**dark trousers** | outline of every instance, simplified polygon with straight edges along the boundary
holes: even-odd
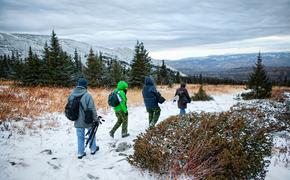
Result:
[[[154,127],[158,120],[160,116],[161,110],[160,108],[156,108],[154,109],[147,110],[148,114],[149,112],[149,127]]]
[[[127,134],[128,120],[128,115],[123,112],[124,111],[118,111],[120,112],[115,112],[116,115],[118,119],[114,126],[110,132],[112,134],[114,134],[117,129],[122,125],[122,135],[126,135]]]

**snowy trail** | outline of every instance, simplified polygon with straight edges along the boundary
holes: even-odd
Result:
[[[148,126],[148,120],[146,110],[142,105],[135,107],[129,107],[129,120],[128,129],[130,136],[126,138],[121,138],[121,133],[119,128],[115,134],[115,139],[111,138],[108,133],[116,121],[116,118],[112,110],[102,117],[107,121],[100,126],[96,135],[97,139],[97,144],[101,149],[94,155],[90,155],[89,150],[86,150],[87,156],[80,160],[76,159],[76,150],[77,148],[75,130],[73,123],[66,119],[63,114],[56,113],[43,115],[34,125],[37,126],[42,125],[42,128],[34,128],[25,131],[24,136],[13,132],[12,137],[9,131],[0,131],[1,140],[0,163],[0,180],[19,179],[25,180],[32,179],[39,180],[68,179],[72,180],[77,179],[130,179],[156,179],[157,177],[146,172],[142,172],[138,169],[130,165],[126,160],[126,155],[133,154],[133,148],[120,153],[115,151],[116,147],[112,146],[122,142],[126,142],[133,145],[133,141],[137,135],[145,131]],[[188,107],[187,111],[192,111],[199,112],[203,111],[210,112],[217,112],[229,110],[229,108],[237,102],[232,94],[223,95],[213,96],[215,100],[207,102],[192,102]],[[162,110],[159,122],[172,115],[179,114],[176,103],[169,101],[160,106]],[[55,127],[47,126],[46,124],[59,124]],[[18,122],[14,124],[20,126],[22,122]],[[102,111],[98,111],[100,115]]]

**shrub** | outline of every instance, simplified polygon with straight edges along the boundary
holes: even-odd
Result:
[[[135,141],[134,150],[134,154],[128,157],[128,161],[133,165],[163,175],[167,175],[175,178],[181,175],[185,175],[199,179],[209,178],[220,179],[224,179],[230,177],[234,179],[247,179],[264,178],[266,173],[266,168],[270,162],[264,158],[271,155],[272,140],[271,132],[282,130],[289,128],[275,122],[266,122],[264,119],[266,115],[254,109],[234,109],[228,112],[224,112],[219,114],[207,113],[196,114],[196,113],[189,114],[183,117],[172,117],[162,122],[154,128],[149,130],[144,134],[139,135]]]
[[[203,85],[201,85],[197,93],[193,93],[195,94],[190,98],[194,101],[206,101],[213,100],[213,98],[211,96],[207,95],[204,89],[203,90]]]

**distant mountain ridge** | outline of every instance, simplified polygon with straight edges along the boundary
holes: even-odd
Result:
[[[248,76],[256,62],[258,53],[250,53],[248,54],[242,54],[226,55],[212,56],[202,57],[186,58],[178,60],[171,61],[167,59],[166,63],[176,69],[188,75],[199,75],[201,74],[205,76],[211,77],[224,78],[228,78],[240,80],[246,80]],[[279,52],[265,53],[261,52],[262,60],[269,74],[272,79],[276,79],[280,76],[285,76],[290,77],[290,52]]]
[[[198,75],[202,74],[204,76],[222,78],[230,78],[240,80],[246,80],[248,75],[256,61],[257,53],[252,53],[248,54],[221,55],[215,56],[197,57],[187,58],[176,60],[165,60],[167,67],[175,71],[180,71],[182,76],[189,75]],[[11,54],[12,51],[16,51],[23,57],[27,57],[29,46],[31,46],[33,51],[39,55],[42,55],[43,48],[46,41],[49,43],[51,35],[37,35],[31,34],[9,33],[0,33],[0,55],[7,54]],[[101,52],[106,56],[116,59],[125,63],[130,64],[134,56],[134,51],[131,49],[126,47],[122,48],[116,48],[112,49],[99,46],[91,45],[87,43],[68,39],[59,38],[59,41],[64,51],[68,52],[72,57],[74,54],[74,50],[77,49],[78,53],[81,57],[84,64],[86,61],[86,57],[88,54],[91,47],[93,48],[94,52]],[[290,78],[290,52],[281,52],[265,53],[261,52],[262,54],[263,63],[267,68],[272,78],[277,79],[281,74]],[[152,59],[154,65],[161,65],[161,60]]]
[[[7,54],[11,54],[12,51],[16,51],[23,57],[27,57],[28,53],[29,46],[31,46],[32,50],[39,55],[42,55],[42,52],[45,42],[49,43],[51,36],[47,35],[37,35],[29,34],[11,33],[13,34],[5,33],[0,33],[0,55]],[[94,52],[101,52],[108,57],[117,58],[117,60],[123,61],[129,63],[132,61],[134,55],[134,51],[129,48],[118,48],[112,49],[99,46],[93,46],[86,43],[73,40],[69,39],[65,39],[59,38],[59,41],[64,51],[73,56],[75,48],[78,52],[78,53],[82,58],[82,62],[85,63],[86,59],[86,55],[88,54],[91,47],[93,48]]]
[[[39,55],[42,55],[45,42],[49,44],[51,36],[49,35],[36,35],[32,34],[10,33],[0,33],[0,55],[9,54],[11,55],[12,51],[17,52],[24,58],[28,55],[29,46],[31,46],[33,52]],[[109,57],[114,58],[128,65],[130,64],[134,57],[135,52],[131,49],[127,47],[117,48],[112,49],[99,46],[95,46],[84,42],[77,41],[69,39],[65,39],[59,38],[59,41],[63,50],[73,57],[75,48],[78,52],[81,57],[83,63],[86,63],[86,58],[89,53],[91,46],[95,52],[102,52],[102,54]],[[158,60],[152,59],[153,65],[161,65],[162,62]],[[173,71],[178,71],[170,66],[166,66]],[[179,73],[183,76],[187,76],[181,72]]]

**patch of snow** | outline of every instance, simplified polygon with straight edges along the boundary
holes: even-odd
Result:
[[[31,129],[25,128],[25,124],[30,120],[20,121],[8,121],[0,125],[0,144],[1,148],[0,155],[0,179],[10,180],[11,179],[45,179],[53,180],[56,179],[68,179],[72,180],[77,179],[138,179],[158,179],[159,177],[146,171],[142,171],[131,165],[127,162],[126,157],[135,151],[130,147],[122,152],[116,152],[116,148],[121,144],[125,144],[134,145],[133,141],[137,136],[148,128],[148,115],[144,106],[140,106],[127,108],[129,112],[128,131],[131,136],[125,138],[121,138],[121,128],[116,131],[114,140],[109,136],[109,132],[117,120],[113,110],[109,110],[107,114],[102,115],[106,121],[99,128],[96,135],[97,145],[101,148],[95,155],[91,155],[86,148],[87,154],[82,160],[77,159],[77,153],[76,133],[72,122],[67,119],[63,113],[47,113],[40,117],[34,122],[30,121],[32,124]],[[187,112],[217,112],[226,111],[239,101],[234,100],[235,94],[227,94],[223,95],[213,95],[214,101],[197,101],[193,102],[188,105]],[[170,100],[161,105],[161,110],[160,122],[172,115],[177,115],[179,111],[177,104]],[[269,179],[282,179],[288,177],[290,171],[280,167],[277,169],[270,167]],[[20,129],[21,133],[17,132],[16,129]],[[103,112],[101,109],[97,112]],[[279,174],[274,173],[279,172]]]

